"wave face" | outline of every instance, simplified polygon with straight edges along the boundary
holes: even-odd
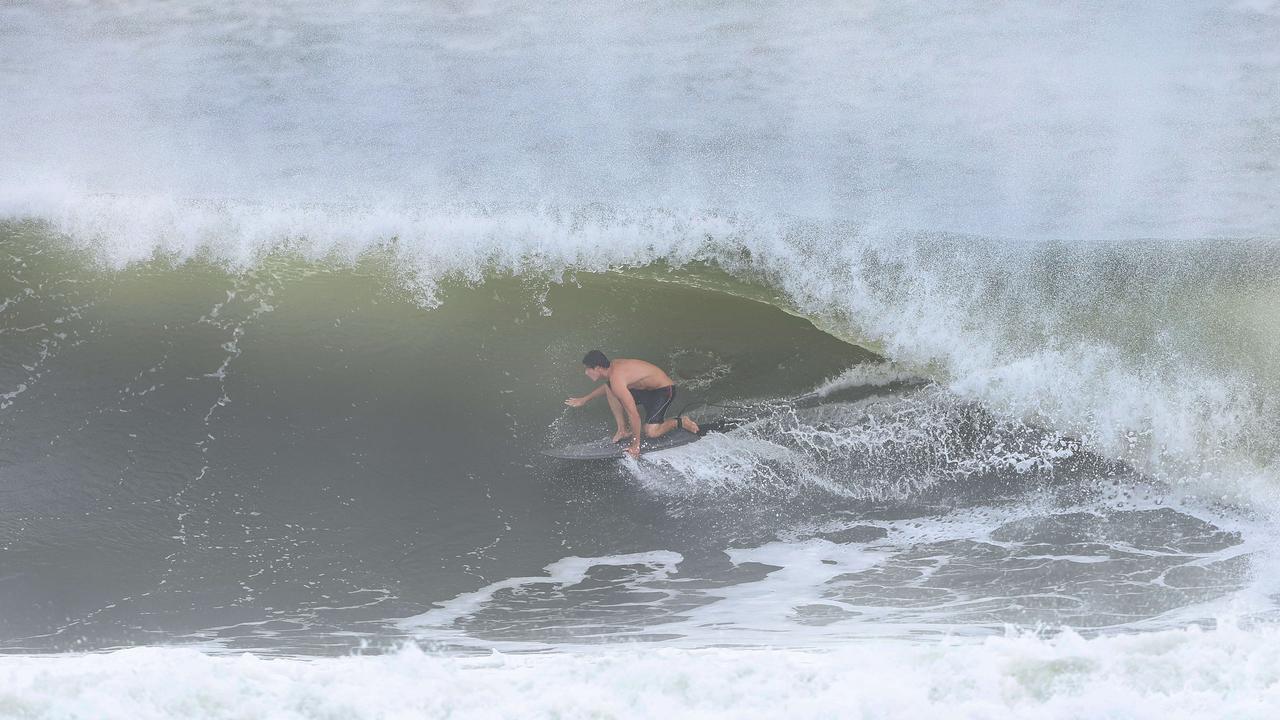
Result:
[[[214,709],[292,682],[307,709],[345,702],[338,678],[377,674],[397,698],[398,677],[465,678],[473,690],[539,683],[566,695],[606,657],[619,694],[631,677],[731,688],[745,659],[777,669],[774,705],[805,696],[815,716],[835,711],[814,687],[881,686],[841,674],[874,658],[895,673],[938,670],[916,695],[866,697],[866,713],[900,714],[942,703],[956,716],[981,716],[991,708],[1042,715],[1117,714],[1155,698],[1162,717],[1227,706],[1245,716],[1270,702],[1280,450],[1280,207],[1276,3],[995,8],[965,3],[927,13],[874,2],[793,8],[634,4],[607,7],[372,3],[341,11],[319,4],[16,4],[0,14],[0,468],[0,636],[1,709],[71,716],[96,703],[86,677],[108,677],[133,698],[140,668],[170,667]],[[678,410],[731,429],[642,461],[577,467],[540,458],[538,449],[610,431],[605,409],[567,410],[562,399],[590,390],[577,359],[590,348],[657,361],[679,381]],[[689,707],[660,692],[597,709],[630,716]],[[433,703],[359,710],[481,713],[445,691]],[[47,668],[84,693],[63,702],[37,687]],[[729,716],[742,709],[726,694],[695,711]],[[1209,677],[1200,670],[1245,664],[1256,674]],[[243,651],[281,659],[233,661],[220,655]]]

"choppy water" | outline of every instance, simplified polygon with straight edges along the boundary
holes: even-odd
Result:
[[[0,417],[0,716],[590,715],[840,715],[1268,717],[1274,714],[1280,335],[1278,7],[1262,3],[914,8],[876,2],[806,7],[632,4],[528,8],[507,4],[318,6],[8,3],[0,14]],[[590,348],[660,363],[681,385],[680,404],[699,421],[734,420],[734,429],[637,462],[570,466],[536,450],[608,431],[604,406],[570,412],[560,401],[590,389],[577,360]]]

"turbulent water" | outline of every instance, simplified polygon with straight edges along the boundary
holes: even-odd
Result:
[[[0,715],[21,717],[776,716],[1272,717],[1280,707],[1280,557],[1280,87],[1280,5],[1258,2],[912,7],[897,3],[757,4],[259,3],[7,3],[0,7],[0,566]],[[591,390],[579,360],[588,349],[657,362],[678,381],[677,410],[723,429],[692,445],[623,462],[565,464],[537,451],[611,432],[607,408],[566,409],[562,400]]]

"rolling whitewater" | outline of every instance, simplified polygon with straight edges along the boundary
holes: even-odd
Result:
[[[1113,717],[1272,717],[1280,704],[1280,282],[1279,5],[1259,1],[1164,8],[961,5],[942,10],[869,2],[792,7],[655,4],[554,5],[373,3],[340,11],[321,3],[5,4],[0,15],[0,357],[0,717],[762,716]],[[566,462],[541,451],[607,438],[613,423],[603,401],[572,411],[562,401],[591,391],[579,359],[590,349],[656,362],[680,388],[673,410],[715,430],[683,446],[605,462]]]

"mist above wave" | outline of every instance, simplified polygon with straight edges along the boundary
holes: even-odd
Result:
[[[347,202],[375,206],[466,202],[709,208],[847,219],[870,225],[1024,237],[1181,237],[1269,235],[1280,229],[1280,206],[1266,189],[1280,184],[1280,163],[1268,132],[1280,115],[1273,42],[1280,23],[1275,3],[1207,3],[1173,8],[1107,4],[1065,8],[1049,4],[997,7],[965,3],[924,11],[886,2],[732,6],[676,3],[526,6],[502,2],[430,6],[389,0],[344,9],[304,0],[281,7],[244,2],[167,5],[7,3],[1,11],[4,108],[0,108],[0,210],[8,211],[35,186],[83,199],[97,193],[219,202],[237,198],[286,205]]]

